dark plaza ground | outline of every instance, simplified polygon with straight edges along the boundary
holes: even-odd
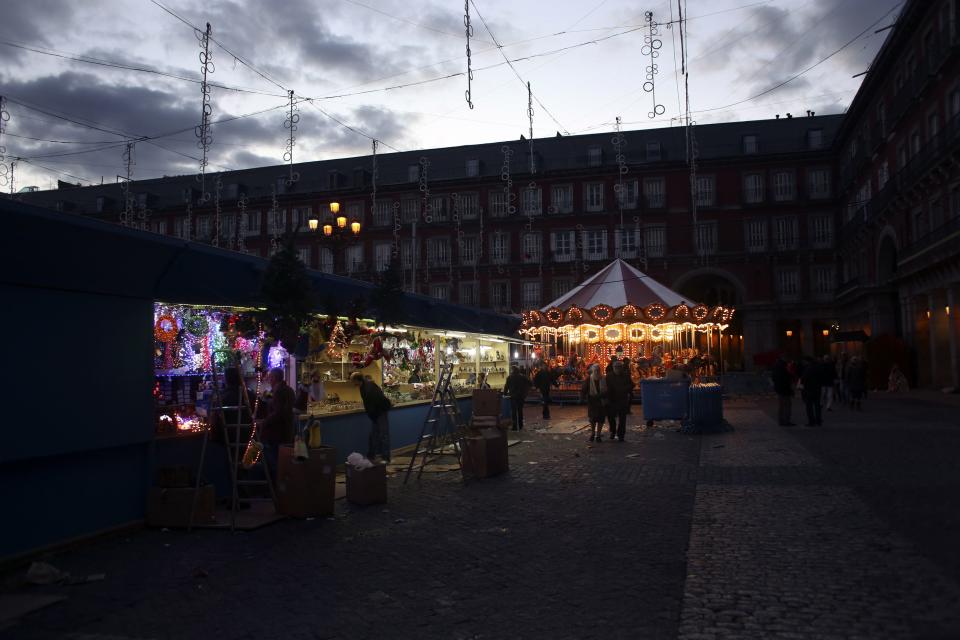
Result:
[[[250,533],[144,531],[100,540],[44,559],[75,575],[106,572],[106,580],[83,585],[26,588],[17,584],[23,572],[4,575],[5,592],[62,594],[67,598],[0,631],[0,639],[295,638],[573,638],[865,638],[959,638],[960,630],[960,404],[957,397],[913,391],[906,395],[871,394],[861,414],[841,408],[825,413],[824,428],[778,428],[773,397],[730,399],[724,407],[733,432],[702,436],[683,435],[673,423],[644,428],[635,406],[626,443],[587,443],[582,407],[555,408],[549,425],[539,420],[539,408],[528,406],[523,442],[510,447],[510,474],[464,486],[456,472],[433,474],[404,489],[398,476],[390,479],[390,504],[363,508],[339,501],[334,519],[288,520]]]

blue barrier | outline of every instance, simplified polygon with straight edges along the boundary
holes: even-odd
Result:
[[[716,384],[707,385],[692,385],[689,389],[689,412],[688,421],[689,427],[693,429],[714,428],[720,427],[724,423],[722,397],[722,387]]]
[[[688,413],[688,388],[690,384],[688,380],[644,379],[641,383],[641,397],[644,417],[646,421],[670,419],[675,420],[681,420],[686,418]]]

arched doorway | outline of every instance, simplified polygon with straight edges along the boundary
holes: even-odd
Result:
[[[898,256],[895,239],[892,235],[885,234],[881,240],[878,252],[877,272],[879,285],[885,285],[891,281],[896,275],[898,268]]]
[[[722,271],[713,269],[704,269],[687,273],[676,281],[673,288],[692,301],[713,307],[719,305],[737,309],[729,326],[723,333],[722,337],[713,336],[712,349],[719,347],[723,355],[724,369],[741,370],[745,369],[743,337],[743,318],[741,310],[744,299],[744,289],[741,283],[732,275]]]

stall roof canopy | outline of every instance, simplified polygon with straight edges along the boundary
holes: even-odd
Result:
[[[658,302],[669,308],[684,304],[691,306],[697,304],[663,285],[626,262],[618,258],[603,269],[567,293],[541,309],[545,312],[553,307],[564,311],[574,306],[584,309],[589,309],[602,304],[616,309],[628,304],[641,307]]]
[[[93,293],[187,304],[254,307],[261,306],[260,286],[267,259],[119,226],[90,218],[38,208],[15,201],[0,199],[0,212],[6,223],[5,233],[0,236],[0,281],[8,285]],[[507,336],[515,335],[520,318],[448,303],[421,295],[407,293],[402,296],[405,323],[424,327]],[[375,286],[370,283],[310,270],[313,292],[318,305],[332,297],[342,302],[344,311],[350,302],[359,299],[368,304]]]

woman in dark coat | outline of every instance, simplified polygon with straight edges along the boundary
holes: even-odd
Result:
[[[846,371],[846,377],[845,382],[850,398],[851,407],[858,410],[862,410],[862,401],[866,388],[866,368],[862,359],[858,356],[854,356],[850,361]]]
[[[581,391],[581,399],[587,403],[587,413],[591,428],[590,442],[602,442],[602,430],[606,414],[607,390],[605,378],[600,375],[599,366],[595,364],[590,367],[589,375],[583,383]]]

